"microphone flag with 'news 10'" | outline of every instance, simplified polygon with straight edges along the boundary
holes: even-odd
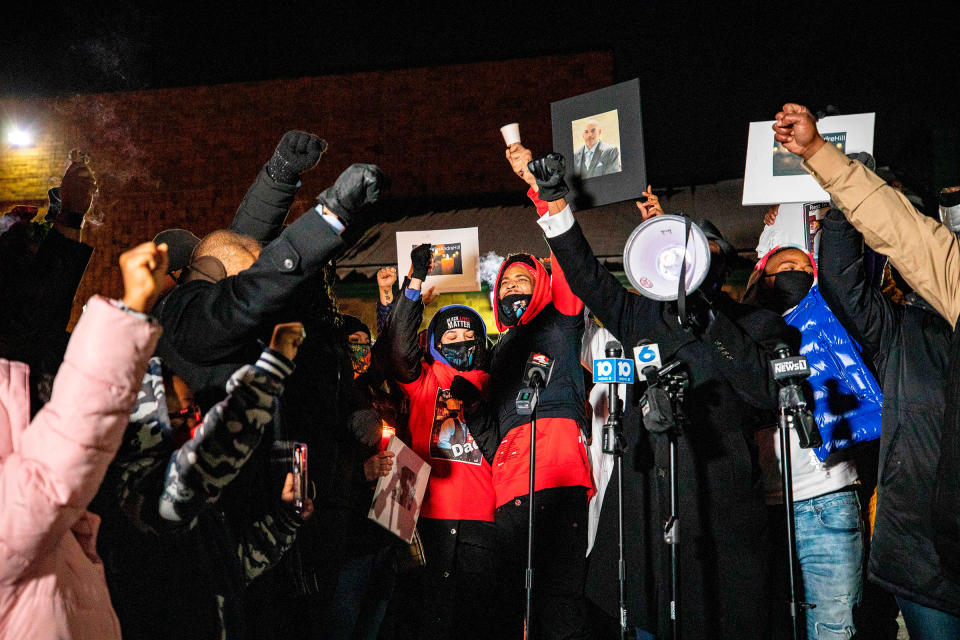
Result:
[[[543,388],[547,386],[552,372],[553,360],[550,356],[540,353],[531,353],[524,366],[523,383],[526,387],[538,387]]]
[[[593,363],[593,383],[622,384],[634,384],[634,364],[632,359],[619,357],[622,352],[622,348],[619,343],[612,341],[606,344],[606,358],[594,358]]]

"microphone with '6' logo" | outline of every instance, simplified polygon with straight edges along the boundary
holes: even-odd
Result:
[[[524,387],[519,391],[516,401],[516,407],[519,415],[531,415],[536,408],[540,390],[546,387],[550,379],[554,362],[551,357],[542,353],[532,352],[524,365],[523,378]]]

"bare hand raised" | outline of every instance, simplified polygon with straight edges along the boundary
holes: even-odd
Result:
[[[532,160],[532,152],[519,143],[515,143],[505,150],[506,157],[514,173],[530,186],[537,190],[536,181],[534,177],[527,168],[527,164]]]
[[[303,324],[299,322],[291,322],[287,323],[277,324],[274,329],[269,347],[273,350],[281,354],[289,360],[295,360],[299,347],[306,336]]]
[[[806,160],[813,156],[825,143],[817,129],[816,119],[804,106],[793,103],[784,104],[782,111],[777,114],[773,127],[775,134],[775,139],[780,142],[786,150],[799,156]]]
[[[146,242],[121,254],[119,261],[124,287],[123,303],[132,310],[145,313],[150,311],[160,294],[162,282],[167,273],[168,261],[166,244],[156,245],[152,242]]]
[[[646,190],[641,194],[647,198],[645,202],[636,201],[636,207],[640,210],[642,219],[645,221],[652,217],[665,214],[660,204],[658,196],[653,194],[652,186],[648,185]]]

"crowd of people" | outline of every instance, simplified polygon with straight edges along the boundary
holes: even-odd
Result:
[[[550,251],[549,259],[522,252],[505,258],[491,290],[497,341],[478,310],[462,305],[441,306],[420,330],[435,292],[424,284],[435,260],[429,244],[415,247],[403,280],[392,266],[377,273],[376,330],[338,309],[332,260],[376,218],[390,181],[376,165],[353,164],[291,225],[284,224],[305,173],[319,163],[327,142],[300,130],[286,133],[247,191],[230,226],[199,238],[186,229],[170,229],[120,255],[123,296],[90,298],[71,336],[66,331],[71,305],[92,250],[83,240],[83,219],[99,187],[88,155],[75,152],[42,222],[31,207],[16,207],[0,226],[0,639],[545,638],[789,638],[797,619],[806,638],[896,638],[898,610],[914,640],[960,638],[960,382],[957,322],[960,305],[960,188],[943,190],[939,220],[921,213],[896,186],[876,175],[869,156],[849,157],[821,138],[813,114],[790,103],[776,117],[775,136],[831,196],[817,252],[785,243],[758,257],[741,300],[731,298],[725,281],[739,260],[737,251],[708,219],[696,222],[710,245],[710,269],[702,283],[680,301],[658,301],[629,290],[596,258],[566,199],[565,158],[511,144],[504,155],[532,203]],[[591,362],[609,341],[657,344],[662,362],[677,362],[689,381],[678,410],[679,428],[666,435],[648,427],[643,383],[621,387],[623,484],[611,482],[611,456],[601,451],[599,428],[608,420],[607,385],[591,385]],[[412,543],[367,517],[378,480],[394,472],[398,456],[382,445],[391,432],[431,466]],[[804,386],[821,444],[791,429],[785,452],[777,438],[779,385],[769,365],[784,346],[807,357],[812,374]],[[517,406],[531,353],[548,354],[553,366],[532,418]],[[683,522],[674,575],[663,529],[675,507]],[[637,206],[643,221],[665,214],[650,186]],[[529,620],[525,619],[528,552],[534,568]],[[679,500],[671,505],[671,464],[676,464]],[[801,602],[790,610],[791,569]],[[528,549],[529,514],[534,513],[535,543]],[[626,571],[617,567],[620,535]]]

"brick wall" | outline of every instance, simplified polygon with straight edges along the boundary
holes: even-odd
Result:
[[[318,168],[304,177],[304,186],[294,212],[300,211],[352,161],[377,162],[394,180],[393,196],[407,198],[516,192],[516,180],[505,169],[498,126],[519,120],[524,141],[537,150],[550,146],[550,102],[611,84],[614,70],[610,53],[590,53],[474,64],[212,86],[24,100],[0,99],[1,122],[26,124],[37,134],[34,147],[17,150],[0,141],[0,212],[17,203],[44,204],[47,189],[58,184],[70,149],[78,146],[90,152],[101,186],[94,213],[103,223],[89,227],[88,241],[97,248],[78,295],[74,318],[81,302],[97,291],[116,296],[122,287],[115,265],[120,252],[168,227],[185,227],[200,235],[228,225],[244,192],[285,131],[296,128],[321,134],[331,144]]]

